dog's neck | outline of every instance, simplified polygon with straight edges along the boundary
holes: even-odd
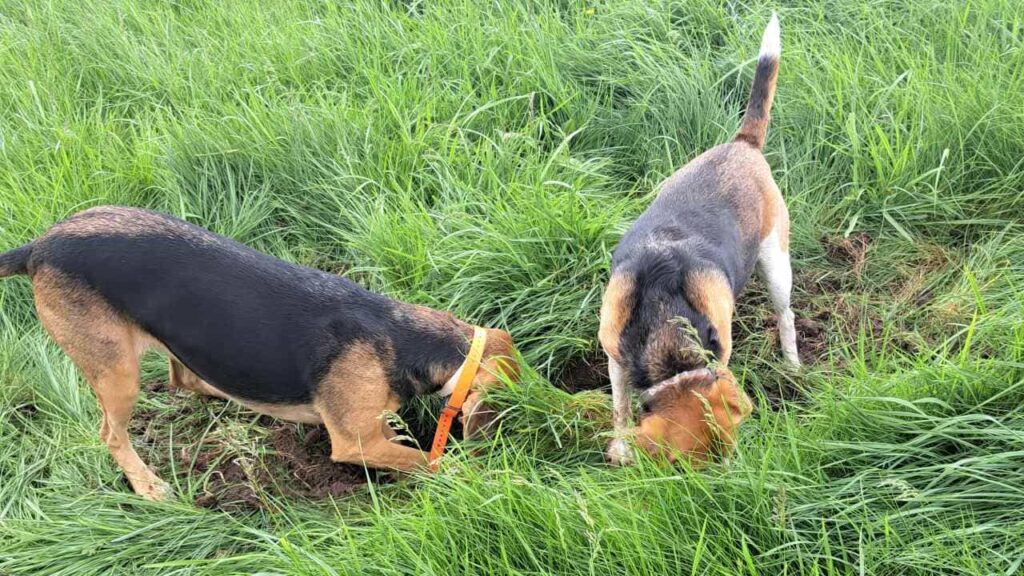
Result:
[[[443,386],[436,392],[434,394],[440,397],[445,398],[451,395],[455,389],[460,376],[465,368],[466,360],[464,361],[447,380]]]
[[[433,394],[442,397],[448,397],[453,393],[469,359],[468,355],[457,368],[452,372],[445,374],[446,370],[441,373],[436,375],[438,381],[447,377],[443,385]],[[484,359],[482,356],[481,361],[481,366]],[[486,349],[483,354],[486,356]],[[470,344],[472,347],[472,340]]]

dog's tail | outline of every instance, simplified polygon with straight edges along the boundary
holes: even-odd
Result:
[[[20,274],[28,274],[28,262],[32,252],[33,244],[29,243],[13,250],[0,254],[0,277],[5,277]]]
[[[735,137],[737,141],[742,140],[759,149],[763,148],[770,116],[770,111],[776,89],[776,83],[781,52],[780,28],[777,14],[773,13],[772,17],[764,32],[751,93],[740,128]]]

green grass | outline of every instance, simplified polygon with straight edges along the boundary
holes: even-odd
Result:
[[[177,465],[176,451],[211,439],[248,463],[266,457],[265,428],[245,411],[158,392],[144,395],[140,409],[155,417],[144,453],[175,486],[177,500],[153,505],[132,496],[97,435],[98,411],[89,388],[37,325],[27,282],[13,278],[0,284],[0,574],[487,574],[1018,574],[1024,572],[1024,6],[1015,0],[615,1],[201,2],[197,0],[44,2],[0,0],[0,249],[14,248],[74,211],[111,202],[166,210],[280,257],[346,275],[377,291],[510,329],[531,369],[523,382],[496,395],[505,412],[501,433],[472,456],[458,447],[441,474],[372,485],[347,498],[308,500],[266,493],[264,509],[206,510],[194,506],[210,475]],[[599,301],[612,247],[664,177],[699,152],[732,136],[747,95],[760,34],[773,8],[781,14],[784,53],[766,153],[793,217],[794,303],[810,362],[798,377],[782,371],[765,294],[755,281],[736,317],[733,368],[759,404],[730,463],[700,473],[643,462],[630,469],[607,469],[600,458],[609,427],[606,393],[569,394],[554,387],[579,360],[595,357]],[[149,382],[164,377],[155,359],[145,366]]]

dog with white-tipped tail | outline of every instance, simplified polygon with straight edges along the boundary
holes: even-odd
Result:
[[[732,349],[731,323],[737,297],[757,267],[766,284],[777,313],[783,354],[790,364],[799,366],[793,313],[790,307],[792,275],[788,250],[790,216],[762,152],[775,93],[781,50],[780,25],[774,13],[764,32],[749,100],[740,126],[732,141],[704,152],[666,180],[655,200],[627,231],[613,253],[610,279],[602,303],[599,339],[609,359],[615,433],[606,455],[611,462],[624,465],[634,461],[631,444],[672,461],[681,457],[700,465],[717,453],[726,452],[735,444],[739,425],[751,413],[751,403],[727,367]],[[633,427],[629,388],[640,390],[643,403],[638,425]]]

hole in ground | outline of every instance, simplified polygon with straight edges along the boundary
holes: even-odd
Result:
[[[583,391],[605,389],[610,386],[608,375],[608,364],[607,357],[601,350],[592,350],[567,362],[559,372],[557,377],[553,379],[553,383],[560,388],[571,393]]]

